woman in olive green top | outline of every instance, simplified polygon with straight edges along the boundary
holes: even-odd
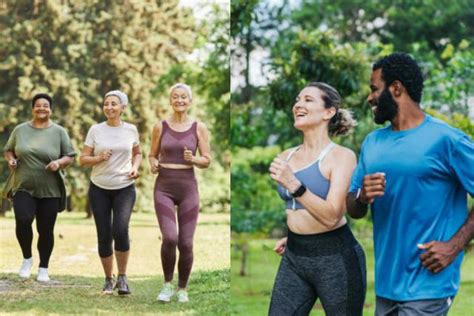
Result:
[[[39,235],[38,246],[40,260],[37,281],[49,281],[48,272],[48,265],[54,242],[54,235],[53,230],[58,212],[64,209],[65,192],[64,185],[59,169],[67,167],[73,160],[75,153],[65,129],[50,121],[52,110],[52,98],[46,94],[38,94],[33,97],[32,104],[32,120],[16,126],[9,138],[4,150],[4,154],[12,174],[10,185],[10,193],[13,197],[13,203],[16,225],[16,235],[22,251],[24,259],[18,275],[23,278],[29,278],[32,265],[32,242],[33,236],[32,223],[35,217],[37,229]]]

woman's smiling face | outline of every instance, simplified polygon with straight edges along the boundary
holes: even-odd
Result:
[[[294,117],[294,127],[300,130],[316,126],[324,122],[328,122],[335,113],[335,108],[325,108],[322,91],[316,87],[310,87],[305,88],[300,92],[292,109]]]
[[[107,119],[115,119],[119,117],[123,111],[123,106],[120,102],[120,100],[117,96],[113,95],[109,95],[109,96],[105,98],[103,105],[103,111]]]
[[[191,104],[191,100],[186,90],[178,87],[178,88],[173,89],[170,95],[170,102],[172,107],[175,112],[186,112]]]

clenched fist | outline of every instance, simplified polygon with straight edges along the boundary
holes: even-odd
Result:
[[[189,162],[193,163],[195,157],[193,155],[191,150],[189,150],[185,147],[184,146],[184,150],[183,154],[184,160]]]
[[[386,184],[385,173],[374,173],[376,174],[371,174],[364,176],[362,190],[359,199],[362,203],[370,204],[374,201],[375,197],[382,196],[384,195],[385,189]]]
[[[100,152],[98,156],[101,162],[102,161],[108,161],[110,158],[112,154],[112,150],[106,150],[101,152]]]

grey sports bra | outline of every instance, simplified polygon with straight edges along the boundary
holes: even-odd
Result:
[[[299,181],[306,186],[306,189],[324,199],[326,199],[330,185],[330,181],[323,176],[320,170],[320,163],[335,145],[332,141],[322,150],[317,159],[305,167],[301,168],[294,172],[294,174]],[[294,210],[299,209],[305,209],[302,205],[291,196],[287,189],[280,185],[278,185],[277,189],[280,196],[286,203],[286,208]],[[291,151],[286,160],[289,161],[297,150],[302,146],[298,146]]]

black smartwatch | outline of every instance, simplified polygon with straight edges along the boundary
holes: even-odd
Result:
[[[291,193],[291,195],[293,198],[297,198],[302,196],[306,191],[308,189],[303,185],[305,184],[301,184],[300,186],[295,192]]]

